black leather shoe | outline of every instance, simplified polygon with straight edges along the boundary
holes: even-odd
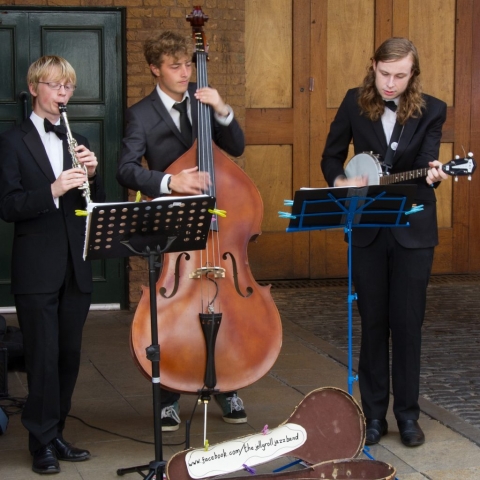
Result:
[[[380,440],[382,436],[388,433],[388,422],[384,419],[370,419],[366,418],[366,430],[365,445],[372,445],[377,444]]]
[[[413,447],[422,445],[425,441],[425,436],[421,428],[416,420],[408,420],[404,421],[397,421],[402,443],[406,446]]]
[[[75,462],[82,461],[86,460],[90,458],[90,452],[87,450],[81,449],[74,447],[70,444],[62,439],[57,438],[52,441],[53,447],[59,460]]]
[[[52,474],[59,473],[60,469],[58,461],[53,446],[50,444],[44,446],[37,450],[33,454],[33,459],[32,470],[37,473],[42,474]]]

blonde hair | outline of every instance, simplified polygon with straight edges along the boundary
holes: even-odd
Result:
[[[63,58],[55,55],[48,56],[43,56],[30,65],[27,74],[27,83],[32,86],[33,90],[37,92],[39,82],[47,77],[53,76],[55,77],[50,80],[54,82],[64,80],[68,83],[76,84],[76,75],[75,71],[69,62]],[[35,96],[32,101],[35,103]]]
[[[186,56],[191,59],[193,52],[193,41],[189,38],[171,31],[165,31],[151,36],[145,41],[143,49],[145,58],[148,65],[153,65],[160,68],[165,56],[170,56],[177,60],[182,56]]]
[[[408,56],[412,58],[412,75],[405,91],[401,96],[397,111],[397,119],[400,124],[404,124],[409,118],[415,118],[422,115],[422,111],[425,106],[425,101],[423,98],[421,85],[419,77],[420,73],[419,58],[417,50],[413,43],[408,39],[400,37],[393,37],[382,43],[373,56],[362,85],[359,90],[358,103],[363,113],[371,120],[376,121],[382,116],[385,107],[382,98],[377,89],[375,83],[375,72],[372,64],[380,62],[390,62],[400,60]]]
[[[53,55],[51,56],[43,56],[30,65],[27,75],[27,84],[37,85],[40,80],[53,73],[56,77],[51,80],[54,81],[65,79],[70,83],[76,84],[76,75],[75,71],[68,61],[61,57]]]

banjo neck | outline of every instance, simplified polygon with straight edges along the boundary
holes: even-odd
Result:
[[[355,155],[347,164],[344,171],[347,178],[366,177],[368,181],[368,185],[385,185],[414,180],[427,176],[430,167],[425,167],[409,171],[394,173],[385,173],[384,165],[378,160],[378,156],[370,152],[364,152]],[[472,153],[470,152],[463,158],[457,156],[449,162],[442,165],[442,170],[448,175],[455,177],[456,181],[458,176],[466,176],[470,179],[476,168],[476,163]]]
[[[418,178],[427,177],[429,168],[423,168],[419,169],[397,173],[390,173],[386,175],[380,176],[379,181],[380,185],[384,185],[402,182],[404,181],[418,179]]]

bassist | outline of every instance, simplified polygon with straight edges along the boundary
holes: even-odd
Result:
[[[157,85],[149,95],[126,111],[126,125],[117,175],[117,180],[121,185],[154,198],[173,191],[179,194],[202,194],[211,182],[208,172],[198,171],[198,167],[185,169],[174,175],[164,173],[168,167],[191,148],[198,133],[197,116],[198,102],[209,105],[213,113],[210,120],[213,141],[231,155],[237,157],[243,154],[245,142],[243,132],[235,118],[232,108],[224,102],[216,89],[208,87],[197,89],[197,85],[190,81],[193,70],[192,61],[193,43],[185,37],[174,32],[165,31],[147,38],[144,45],[144,56]],[[222,417],[225,422],[233,424],[245,423],[247,418],[242,401],[234,391],[215,395],[215,399],[222,410]],[[161,395],[162,403],[161,422],[163,431],[175,431],[180,427],[179,404],[180,394],[163,389]],[[142,156],[148,161],[148,170],[142,164]],[[180,105],[185,105],[186,111],[179,111]]]

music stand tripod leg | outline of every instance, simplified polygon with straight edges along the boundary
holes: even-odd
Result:
[[[353,301],[357,300],[357,294],[352,292],[352,247],[351,243],[352,229],[351,225],[345,228],[348,238],[348,393],[353,396],[353,382],[358,381],[358,375],[352,375],[352,362],[353,364],[352,355],[352,307]]]
[[[145,252],[136,252],[140,255],[148,258],[151,325],[151,336],[152,344],[146,350],[148,359],[152,364],[152,379],[153,401],[155,460],[146,465],[117,469],[117,475],[122,476],[126,474],[135,472],[140,474],[147,480],[155,479],[162,480],[165,469],[166,463],[163,459],[162,444],[161,409],[160,366],[160,346],[158,342],[157,308],[156,293],[155,289],[156,283],[156,272],[157,260],[163,251],[167,251],[170,245],[175,239],[175,237],[170,237],[166,248],[161,251],[157,246],[157,250],[151,250],[147,247]],[[145,476],[142,472],[146,470],[150,472]]]

